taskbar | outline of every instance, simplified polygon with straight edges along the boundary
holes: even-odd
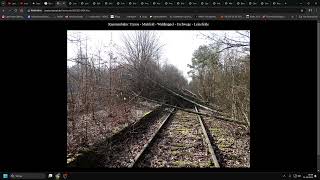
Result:
[[[145,171],[140,169],[135,171],[126,171],[122,169],[121,171],[99,172],[0,172],[0,180],[14,180],[23,179],[46,180],[83,180],[118,179],[126,178],[135,179],[152,179],[156,177],[159,178],[176,178],[180,179],[185,177],[197,179],[201,178],[220,179],[218,180],[231,179],[244,179],[248,180],[253,179],[270,179],[275,180],[279,179],[284,180],[315,179],[319,179],[319,172],[266,172],[220,172],[200,171],[196,171],[196,169],[191,169],[187,171],[184,168],[182,172],[178,169],[170,169],[170,171],[166,171],[165,169],[161,169],[161,171],[154,171],[151,169],[145,169]]]

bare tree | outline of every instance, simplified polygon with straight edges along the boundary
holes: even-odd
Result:
[[[201,34],[201,36],[209,40],[210,44],[205,46],[201,46],[194,52],[192,62],[192,64],[188,67],[192,69],[189,73],[192,78],[192,80],[190,84],[193,91],[198,93],[204,100],[211,104],[213,104],[229,114],[232,119],[240,119],[250,125],[249,115],[250,97],[249,87],[250,83],[250,31],[235,31],[237,32],[227,33],[222,36],[215,33]]]

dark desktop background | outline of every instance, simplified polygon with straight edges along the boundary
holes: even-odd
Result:
[[[287,171],[315,171],[317,164],[316,157],[317,135],[317,21],[217,21],[212,23],[209,29],[224,30],[250,29],[251,33],[251,108],[251,161],[249,169],[214,169],[209,171],[235,171],[239,172],[260,171],[274,171],[278,172]],[[84,171],[84,169],[66,169],[66,163],[66,86],[66,45],[67,30],[106,29],[106,22],[99,22],[93,21],[87,22],[71,21],[73,22],[24,21],[8,22],[0,22],[1,82],[2,105],[1,109],[0,132],[1,145],[0,166],[1,171]],[[85,171],[123,171],[123,169],[85,169]],[[168,171],[161,169],[157,170],[143,169],[132,169],[127,171]],[[180,171],[201,171],[196,169],[188,169]]]

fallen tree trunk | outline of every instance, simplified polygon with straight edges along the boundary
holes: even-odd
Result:
[[[185,97],[164,86],[159,83],[148,77],[147,78],[164,89],[177,96],[197,106],[212,112],[216,114],[208,115],[210,114],[198,113],[193,111],[187,110],[183,108],[169,104],[164,103],[153,100],[137,95],[135,92],[131,91],[133,94],[144,99],[148,100],[152,102],[158,103],[162,105],[165,105],[171,107],[177,108],[177,109],[191,113],[197,114],[205,116],[211,116],[216,118],[217,119],[223,120],[243,125],[247,125],[247,123],[230,118],[224,116],[228,116],[226,114],[212,109],[203,105],[200,104]]]
[[[198,98],[196,94],[195,94],[189,90],[182,88],[182,90],[192,95],[193,97]]]
[[[183,111],[190,113],[196,114],[208,117],[214,117],[214,118],[230,122],[239,124],[244,125],[248,125],[244,122],[242,122],[231,118],[223,117],[225,116],[220,116],[212,114],[210,115],[211,114],[200,113],[202,112],[197,112],[186,109],[176,106],[170,104],[164,103],[154,100],[150,99],[145,97],[139,96],[140,97],[143,99],[166,106],[175,108],[180,110]]]
[[[222,115],[222,114],[226,116],[228,114],[222,113],[223,111],[220,107],[211,103],[206,102],[208,103],[206,103],[204,102],[202,96],[200,99],[199,95],[195,94],[189,90],[183,88],[182,91],[184,91],[187,93],[181,92],[182,94],[183,95],[187,97],[190,97],[194,99],[203,104],[208,105],[210,105],[206,107],[213,109],[214,109],[218,112],[219,112],[220,115]],[[193,96],[188,95],[190,94]]]
[[[197,112],[186,109],[173,105],[165,103],[164,103],[154,100],[140,96],[138,97],[141,97],[142,99],[146,99],[145,100],[160,104],[166,106],[178,109],[182,111],[185,111],[186,112],[200,115],[210,117],[210,115],[208,114]]]
[[[210,111],[214,113],[216,113],[223,116],[226,116],[226,114],[218,111],[216,110],[214,110],[208,107],[198,103],[183,96],[164,86],[151,79],[151,81],[152,81],[161,87],[165,89],[175,95],[195,105],[197,105],[197,106]]]
[[[212,116],[218,119],[230,122],[239,124],[247,126],[247,123],[246,122],[242,122],[234,119],[221,116],[213,115]]]

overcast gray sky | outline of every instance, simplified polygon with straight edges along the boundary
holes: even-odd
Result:
[[[229,37],[236,36],[234,31],[213,31],[207,30],[203,31],[195,30],[169,30],[171,31],[163,30],[157,30],[156,33],[159,37],[160,43],[164,45],[162,51],[162,60],[167,60],[168,63],[175,65],[178,69],[182,71],[184,76],[189,80],[191,80],[187,73],[190,70],[187,66],[187,64],[191,64],[192,55],[195,50],[201,45],[209,44],[209,41],[205,40],[200,34],[202,33],[206,34],[207,33],[214,32],[219,35],[227,34]],[[112,30],[98,30],[100,31],[93,30],[77,31],[71,30],[73,31],[68,31],[68,39],[77,34],[81,34],[81,38],[87,37],[88,41],[88,55],[96,54],[99,47],[104,47],[102,46],[110,44],[111,32],[113,41],[116,45],[121,46],[122,42],[121,38],[124,33],[130,33],[134,31]],[[77,52],[78,48],[75,43],[70,43],[68,40],[67,51],[67,55],[68,59],[75,57]],[[68,61],[68,66],[74,65]],[[105,56],[102,52],[102,57]]]

